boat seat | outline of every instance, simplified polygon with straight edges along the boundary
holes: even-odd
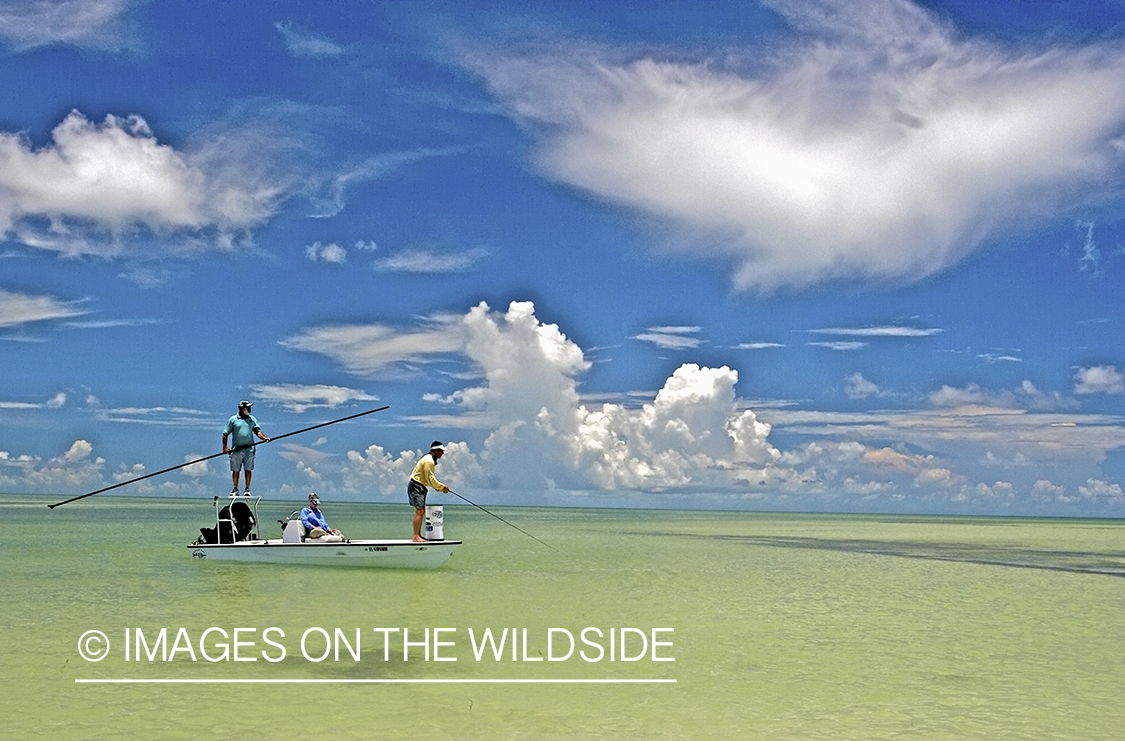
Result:
[[[334,543],[343,542],[344,538],[340,535],[331,534],[327,534],[317,538],[313,538],[306,536],[303,538],[304,542],[329,543]]]
[[[282,542],[287,543],[314,542],[329,542],[333,543],[342,542],[345,540],[342,536],[329,534],[316,538],[308,538],[308,532],[299,519],[289,519],[284,526]]]
[[[282,541],[285,543],[299,543],[303,541],[305,536],[305,529],[299,520],[288,520],[284,528]]]

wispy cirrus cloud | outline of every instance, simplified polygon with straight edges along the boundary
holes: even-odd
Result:
[[[786,346],[782,343],[770,342],[747,342],[733,346],[733,349],[748,350],[755,350],[777,348],[782,348]]]
[[[81,329],[101,329],[125,327],[148,326],[164,324],[169,320],[161,319],[149,318],[147,319],[125,319],[103,320],[68,321],[63,324],[68,328]]]
[[[338,57],[344,54],[345,48],[341,45],[323,36],[317,35],[300,27],[290,20],[285,22],[277,22],[273,25],[282,35],[291,54],[301,57],[324,58]]]
[[[87,314],[89,311],[79,308],[79,302],[65,301],[46,295],[37,295],[0,289],[0,328],[16,327],[31,323],[70,318]]]
[[[894,325],[876,326],[852,328],[826,328],[802,330],[808,333],[852,337],[867,337],[874,338],[879,337],[902,338],[929,337],[940,333],[944,330],[936,328],[921,328]]]
[[[868,343],[859,341],[823,341],[821,342],[813,342],[807,343],[809,346],[820,347],[836,351],[854,351],[862,349],[868,346]]]
[[[367,378],[407,372],[447,354],[459,351],[465,344],[465,334],[458,317],[439,315],[425,320],[418,328],[404,329],[382,324],[348,325],[329,325],[309,328],[279,343],[289,349],[322,354],[338,362],[351,373]]]
[[[834,280],[913,282],[955,266],[994,234],[1115,192],[1124,171],[1115,142],[1125,124],[1125,58],[1119,42],[1011,44],[992,38],[966,36],[932,13],[905,0],[799,0],[769,3],[793,27],[791,36],[773,40],[766,60],[758,49],[676,50],[664,54],[567,40],[554,48],[526,46],[464,54],[464,63],[482,77],[495,98],[536,137],[539,165],[547,176],[611,202],[646,212],[704,237],[677,241],[671,247],[735,264],[734,287],[758,291],[803,287]]]
[[[172,278],[172,273],[167,269],[133,264],[117,276],[123,278],[143,288],[155,288],[165,284]]]
[[[429,158],[447,156],[463,151],[457,147],[432,149],[428,148],[380,153],[355,162],[344,162],[332,170],[318,169],[311,164],[305,164],[302,174],[303,184],[294,184],[293,190],[307,196],[315,209],[309,216],[317,218],[329,218],[341,212],[346,204],[346,193],[352,186],[382,178],[403,167]],[[314,138],[320,134],[314,132],[305,136]]]
[[[1022,362],[1022,359],[1014,355],[997,353],[993,352],[994,353],[986,353],[978,354],[977,357],[983,360],[987,363],[992,364],[1003,362]]]
[[[0,40],[19,52],[54,44],[65,44],[93,50],[120,51],[132,48],[135,44],[127,24],[127,12],[137,4],[137,0],[6,0],[0,3]]]
[[[0,401],[0,409],[62,409],[66,404],[68,397],[65,392],[59,392],[43,402],[28,402]]]
[[[450,273],[466,270],[488,255],[488,251],[483,248],[475,248],[462,251],[443,251],[428,249],[407,249],[375,262],[375,268],[380,271],[391,272],[424,273]]]
[[[251,386],[256,399],[265,402],[278,404],[292,411],[301,412],[316,408],[333,409],[353,401],[377,401],[379,397],[369,394],[364,391],[335,385],[313,384],[309,385],[297,384],[264,384]]]
[[[179,427],[213,427],[225,420],[227,415],[217,415],[212,412],[190,408],[157,406],[153,407],[123,407],[105,408],[97,407],[95,399],[95,415],[99,421],[121,423],[142,423],[148,425]]]
[[[703,328],[696,326],[657,326],[648,328],[645,332],[635,335],[632,339],[651,343],[662,349],[677,350],[695,349],[701,345],[703,340],[696,336]]]
[[[1033,462],[1055,462],[1068,466],[1077,461],[1100,461],[1106,452],[1125,445],[1125,428],[1120,417],[1011,407],[983,406],[970,404],[924,410],[885,410],[865,412],[839,412],[780,409],[761,410],[759,416],[777,431],[824,440],[853,440],[880,448],[889,441],[918,450],[941,451],[948,460],[959,449],[965,449],[971,457],[979,457],[982,450],[1006,451],[1013,456],[1018,452]]]

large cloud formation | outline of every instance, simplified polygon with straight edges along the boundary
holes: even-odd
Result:
[[[502,312],[481,303],[464,313],[430,317],[416,326],[350,325],[312,327],[283,343],[289,348],[323,354],[362,378],[437,371],[447,379],[463,379],[450,394],[426,394],[425,422],[438,428],[472,430],[477,442],[454,441],[442,461],[442,475],[459,487],[515,493],[556,491],[564,498],[598,493],[621,504],[639,496],[648,504],[690,494],[693,507],[705,501],[724,506],[851,507],[952,509],[995,504],[1029,507],[1079,503],[1093,508],[1122,506],[1125,499],[1089,482],[1076,497],[1073,471],[1095,470],[1108,451],[1121,447],[1125,438],[1118,419],[1069,411],[1071,402],[1025,381],[1017,390],[987,391],[973,385],[958,390],[947,386],[932,394],[930,410],[828,413],[776,407],[754,411],[736,394],[737,370],[682,363],[643,404],[593,403],[582,400],[579,384],[591,366],[580,347],[556,325],[539,319],[531,302],[513,302]],[[286,454],[311,483],[332,480],[353,496],[401,496],[403,482],[424,450],[394,451],[377,444],[347,452],[343,462],[308,450]],[[860,396],[886,393],[860,377],[851,381]],[[790,447],[782,451],[770,437],[780,431]],[[1070,489],[1046,479],[1046,473],[1063,478]]]
[[[328,327],[310,330],[286,344],[292,347],[325,353],[359,374],[384,371],[389,361],[388,347],[397,347],[412,364],[431,361],[442,355],[456,354],[466,357],[479,381],[442,398],[431,398],[450,409],[448,421],[490,430],[478,455],[466,447],[450,449],[443,466],[496,488],[629,489],[648,490],[707,486],[725,488],[736,482],[775,477],[763,471],[781,456],[767,441],[770,427],[758,420],[753,411],[739,409],[735,389],[739,374],[727,367],[709,368],[687,363],[674,372],[651,402],[636,409],[617,404],[587,405],[580,402],[577,379],[590,367],[580,347],[562,333],[558,326],[539,321],[531,302],[513,302],[502,314],[481,303],[460,318],[446,317],[419,331],[398,333],[386,327]],[[396,491],[415,460],[415,453],[392,455],[377,445],[365,451],[348,453],[351,471],[370,483]],[[383,349],[370,351],[374,340]]]
[[[68,254],[116,254],[125,248],[124,236],[140,225],[156,232],[213,230],[222,245],[233,233],[257,224],[269,215],[282,190],[220,165],[207,149],[191,156],[159,142],[146,122],[138,116],[120,117],[110,115],[99,125],[74,110],[53,130],[51,144],[36,149],[23,134],[0,133],[0,233],[29,245]]]
[[[688,363],[677,370],[652,401],[639,410],[611,404],[591,408],[579,403],[576,377],[590,367],[580,348],[552,324],[540,323],[530,302],[513,302],[504,315],[496,316],[482,302],[465,317],[466,353],[484,376],[484,383],[459,391],[452,400],[464,410],[493,418],[495,429],[486,440],[482,459],[497,475],[502,486],[560,486],[564,488],[626,489],[679,487],[730,482],[731,472],[744,465],[769,463],[780,455],[765,441],[770,427],[757,421],[752,411],[737,412],[734,388],[738,373],[727,368],[711,369]]]
[[[799,32],[789,44],[725,55],[724,60],[669,61],[649,55],[623,60],[627,52],[573,44],[565,51],[466,56],[466,63],[483,77],[494,95],[538,136],[540,165],[549,176],[602,197],[678,223],[704,237],[687,241],[688,249],[734,261],[736,288],[764,291],[837,279],[918,280],[957,263],[999,228],[1109,193],[1120,181],[1125,120],[1125,58],[1119,44],[1030,49],[963,37],[933,16],[904,0],[808,0],[771,3]]]

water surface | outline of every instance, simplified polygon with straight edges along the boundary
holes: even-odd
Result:
[[[895,517],[572,509],[496,508],[497,513],[556,548],[555,552],[470,507],[446,506],[446,536],[466,541],[444,568],[424,572],[222,563],[192,560],[186,546],[209,515],[208,502],[100,497],[48,511],[55,497],[3,496],[0,507],[10,532],[0,545],[5,587],[2,708],[7,735],[91,739],[186,739],[247,734],[304,739],[312,729],[344,740],[408,734],[433,738],[1091,739],[1115,737],[1125,725],[1125,658],[1125,525],[1119,521]],[[576,637],[589,626],[601,630],[673,628],[656,654],[676,661],[583,661],[576,652],[566,661],[523,661],[546,657],[548,628],[566,628]],[[75,679],[675,679],[663,684],[75,684]],[[409,506],[324,503],[330,523],[354,537],[404,537],[409,531]],[[168,661],[124,661],[125,629],[190,635],[197,660],[181,649]],[[359,661],[344,648],[339,660],[310,661],[300,654],[300,636],[312,627],[360,638]],[[209,662],[199,654],[199,636],[213,626],[257,641],[239,655],[259,660]],[[529,632],[515,659],[475,658],[469,630]],[[450,628],[436,662],[415,646],[403,661],[401,638],[393,634],[389,660],[375,628],[409,629],[411,641],[422,641],[426,628]],[[78,637],[92,628],[105,632],[112,646],[107,659],[88,663],[78,654]],[[285,660],[267,662],[261,635],[267,626],[284,630]],[[262,505],[269,535],[298,503]],[[314,656],[327,646],[313,633],[307,645]],[[627,651],[637,655],[637,633],[628,633]]]

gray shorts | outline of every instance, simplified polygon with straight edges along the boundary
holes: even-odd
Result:
[[[255,448],[251,447],[231,452],[230,457],[231,472],[238,472],[239,470],[252,471],[254,467]]]
[[[416,509],[424,508],[426,505],[426,496],[428,490],[426,486],[410,478],[407,489],[409,503]]]

